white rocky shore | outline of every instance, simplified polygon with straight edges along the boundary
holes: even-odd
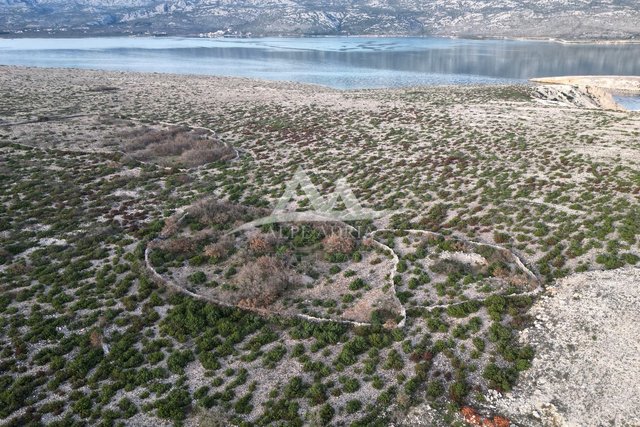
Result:
[[[543,102],[547,103],[560,104],[573,107],[601,109],[622,111],[627,110],[615,101],[613,94],[634,95],[640,94],[640,77],[634,76],[566,76],[564,77],[550,77],[530,79],[538,85],[534,91],[534,96]]]
[[[573,107],[624,111],[625,108],[616,103],[611,93],[604,89],[592,86],[574,86],[566,84],[550,84],[536,86],[532,95],[544,103],[563,105],[569,107]]]

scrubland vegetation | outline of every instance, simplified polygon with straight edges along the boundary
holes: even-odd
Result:
[[[529,324],[528,310],[542,287],[573,272],[614,268],[638,263],[640,225],[638,152],[640,121],[638,114],[541,106],[529,98],[527,87],[441,88],[346,92],[286,84],[180,76],[142,76],[74,71],[2,68],[0,74],[0,325],[0,416],[6,425],[180,425],[184,423],[255,425],[387,425],[418,403],[428,402],[448,425],[459,421],[458,408],[466,404],[482,409],[488,389],[509,391],[535,355],[517,340],[517,331]],[[338,178],[344,178],[365,207],[397,212],[380,220],[342,224],[278,224],[230,234],[237,226],[269,214],[299,165],[307,171],[323,196],[333,192]],[[292,205],[297,210],[309,210],[310,200],[301,192]]]

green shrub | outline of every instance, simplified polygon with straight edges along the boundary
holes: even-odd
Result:
[[[495,363],[491,363],[486,366],[483,373],[483,377],[489,381],[489,386],[494,389],[505,392],[510,391],[517,378],[517,371],[512,368],[500,368]]]
[[[334,408],[329,404],[328,403],[323,405],[320,409],[318,413],[320,424],[321,425],[329,425],[330,421],[333,419],[335,412]]]
[[[622,267],[625,263],[615,254],[601,254],[596,257],[596,262],[603,265],[607,269],[616,269]]]
[[[171,372],[178,374],[182,374],[184,371],[184,369],[188,363],[194,360],[194,356],[192,350],[186,350],[181,352],[179,351],[174,351],[169,357],[167,361],[167,366]]]
[[[317,405],[325,402],[327,398],[326,395],[326,388],[321,382],[316,382],[307,390],[306,395],[312,405]]]
[[[358,380],[354,378],[343,378],[342,377],[341,382],[343,385],[343,391],[346,393],[353,393],[359,390],[360,388],[360,384]]]
[[[88,396],[84,396],[74,402],[72,406],[73,412],[77,414],[82,418],[88,418],[91,414],[91,410],[93,405],[91,400]]]
[[[130,418],[138,412],[138,410],[136,406],[130,399],[126,398],[122,398],[118,403],[118,407],[122,412],[123,418]]]
[[[462,403],[468,391],[465,382],[461,380],[458,380],[450,385],[449,390],[449,396],[454,402],[458,403]]]
[[[156,402],[157,414],[160,418],[169,419],[177,422],[184,419],[191,405],[191,397],[188,391],[176,388],[170,391],[166,398],[160,399]]]
[[[362,404],[360,400],[354,399],[353,400],[349,400],[345,406],[345,409],[348,414],[352,414],[357,412],[362,408]]]
[[[473,301],[467,301],[459,304],[451,305],[446,310],[448,315],[457,318],[463,318],[468,316],[473,313],[477,312],[480,308],[480,303]]]
[[[292,399],[300,398],[304,397],[305,391],[307,387],[303,380],[300,376],[295,376],[297,377],[293,377],[285,387],[283,391],[283,396],[287,399],[291,400]]]
[[[484,351],[485,347],[485,343],[483,339],[478,337],[474,337],[472,341],[476,349],[481,352]]]
[[[360,278],[358,278],[354,280],[349,284],[349,290],[354,291],[356,291],[365,287],[366,286],[366,282]]]
[[[204,284],[207,280],[205,273],[201,271],[197,271],[189,276],[188,278],[189,282],[194,283],[192,284],[199,285]]]
[[[396,349],[392,349],[389,354],[383,366],[384,370],[385,369],[401,370],[404,366],[404,362],[402,358]]]
[[[273,366],[283,358],[287,351],[283,345],[278,345],[266,353],[265,352],[264,360],[265,366]]]
[[[444,394],[444,388],[443,383],[437,380],[435,380],[428,383],[427,386],[426,390],[426,394],[428,398],[434,400],[438,398]]]
[[[252,393],[248,393],[241,398],[234,404],[234,409],[237,414],[246,414],[250,413],[253,409],[253,405],[251,405]]]

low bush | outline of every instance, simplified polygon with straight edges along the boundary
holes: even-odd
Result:
[[[257,306],[265,306],[270,304],[275,301],[290,284],[290,278],[292,274],[282,261],[274,257],[266,256],[262,256],[254,262],[245,264],[240,270],[235,278],[236,283],[239,285],[239,296],[249,304]]]

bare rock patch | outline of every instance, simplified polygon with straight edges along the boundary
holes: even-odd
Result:
[[[640,340],[637,335],[640,322],[640,268],[627,268],[615,270],[577,274],[557,282],[550,295],[542,298],[532,309],[531,313],[536,319],[533,325],[521,333],[521,339],[534,347],[537,352],[531,369],[523,375],[513,394],[494,400],[498,411],[507,415],[521,426],[640,426]]]

